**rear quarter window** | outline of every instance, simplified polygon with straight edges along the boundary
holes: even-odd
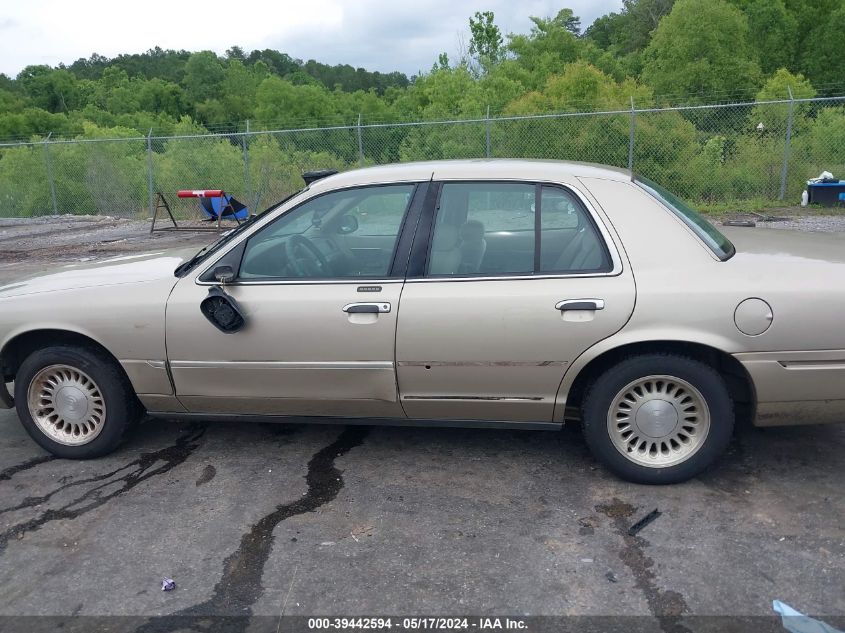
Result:
[[[637,176],[635,183],[678,217],[724,262],[735,254],[735,246],[714,226],[680,198],[661,186],[645,178]]]

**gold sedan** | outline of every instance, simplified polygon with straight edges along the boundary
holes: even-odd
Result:
[[[579,419],[594,455],[619,476],[642,483],[675,483],[699,474],[725,449],[737,420],[752,420],[759,425],[845,420],[845,340],[841,323],[845,308],[845,241],[841,237],[745,228],[725,236],[676,197],[654,183],[614,168],[556,161],[476,160],[402,164],[310,176],[307,188],[195,254],[157,252],[67,268],[0,288],[0,402],[16,409],[27,432],[45,449],[63,458],[92,458],[115,450],[128,426],[143,414],[172,419],[287,421],[557,429]]]

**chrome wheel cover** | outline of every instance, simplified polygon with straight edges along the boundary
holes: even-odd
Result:
[[[104,399],[98,385],[84,372],[68,365],[58,364],[48,366],[40,370],[32,379],[28,388],[28,409],[33,420],[41,432],[52,440],[64,445],[77,446],[87,444],[96,438],[102,430],[106,417],[106,408]]]
[[[705,442],[710,428],[710,414],[705,399],[693,385],[677,377],[665,375],[651,375],[633,381],[621,389],[614,398],[607,415],[607,430],[612,442],[617,450],[629,460],[639,465],[654,468],[663,468],[684,462],[697,452]]]

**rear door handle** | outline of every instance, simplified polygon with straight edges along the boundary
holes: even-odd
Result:
[[[555,305],[555,309],[560,311],[583,310],[603,310],[605,306],[605,303],[603,299],[568,299],[560,301]]]
[[[342,311],[349,314],[370,313],[378,314],[379,313],[389,313],[391,310],[391,303],[386,303],[367,302],[365,303],[351,303],[343,306]]]

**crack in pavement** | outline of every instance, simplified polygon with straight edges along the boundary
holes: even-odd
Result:
[[[671,590],[661,590],[656,583],[656,575],[653,570],[654,561],[644,553],[643,548],[650,544],[647,540],[639,536],[632,536],[628,534],[630,520],[638,508],[614,498],[610,504],[595,506],[595,510],[611,519],[615,530],[623,539],[624,546],[618,556],[633,574],[636,587],[643,593],[652,614],[656,617],[661,630],[667,633],[690,633],[689,629],[680,623],[681,617],[684,613],[689,613],[689,609],[682,594]]]
[[[28,460],[25,462],[12,466],[0,471],[0,481],[6,481],[10,479],[16,474],[36,467],[40,465],[58,459],[52,455],[44,455]]]
[[[17,506],[0,510],[0,513],[37,506],[64,490],[89,483],[104,482],[97,486],[88,489],[77,498],[57,509],[48,509],[35,518],[12,526],[0,533],[0,556],[4,553],[9,541],[14,538],[20,538],[26,533],[36,531],[52,521],[73,520],[86,513],[129,491],[148,479],[168,472],[186,460],[199,447],[199,439],[205,434],[205,428],[192,425],[187,432],[177,438],[175,444],[158,450],[142,454],[136,459],[106,474],[66,484],[44,496],[30,498]],[[122,482],[123,486],[105,495],[101,494],[101,489]],[[130,470],[116,479],[111,477],[126,470]],[[164,462],[154,468],[160,462]]]
[[[135,633],[156,633],[186,629],[198,631],[218,630],[219,616],[226,612],[226,631],[245,631],[252,615],[252,605],[263,595],[262,576],[275,541],[274,530],[279,524],[294,516],[314,511],[335,499],[345,484],[341,472],[335,465],[335,460],[362,444],[369,430],[361,427],[347,427],[333,442],[313,455],[308,464],[306,477],[307,492],[297,500],[276,506],[274,510],[260,519],[242,536],[238,548],[224,560],[222,578],[214,587],[212,598],[169,615],[157,618],[136,629]]]

